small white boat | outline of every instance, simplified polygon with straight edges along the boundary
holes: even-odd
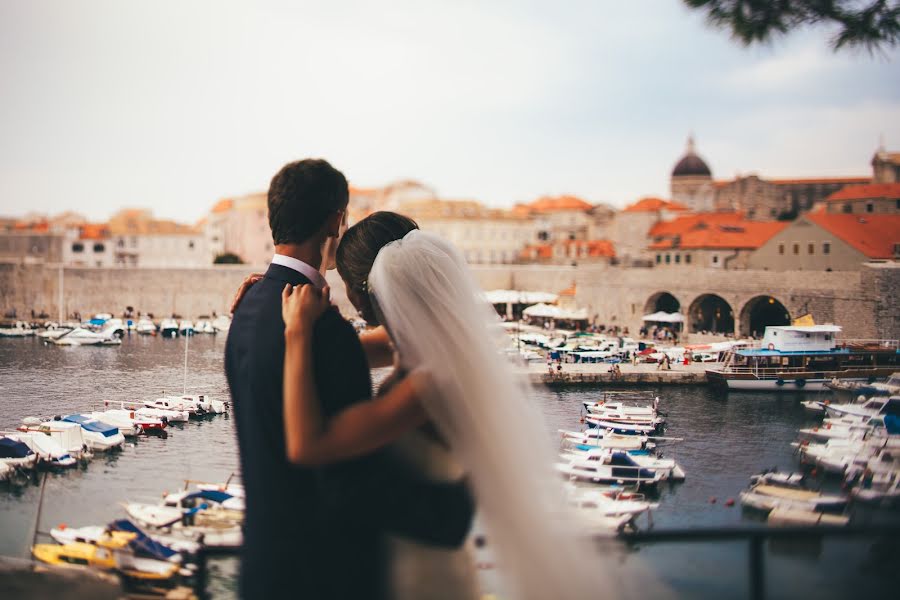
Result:
[[[219,400],[214,400],[203,394],[191,395],[171,396],[157,399],[153,401],[149,401],[144,405],[162,408],[167,408],[179,410],[186,410],[192,415],[200,416],[206,414],[222,414],[228,411],[228,406],[226,402]]]
[[[821,494],[819,492],[761,484],[752,487],[748,490],[741,492],[740,496],[742,505],[748,508],[768,512],[776,508],[784,508],[820,511],[838,511],[843,510],[847,503],[847,497]]]
[[[194,333],[212,334],[216,334],[217,331],[213,324],[207,316],[201,316],[197,321],[194,326]]]
[[[74,329],[70,327],[60,326],[55,323],[49,323],[44,330],[36,332],[36,336],[44,340],[55,339]]]
[[[234,496],[226,492],[217,490],[208,490],[198,489],[196,490],[185,490],[165,495],[163,499],[163,505],[184,508],[191,502],[196,503],[198,502],[212,506],[235,511],[245,511],[245,502],[243,496]]]
[[[53,438],[68,454],[77,459],[88,455],[86,442],[83,433],[83,429],[79,424],[65,421],[43,421],[34,417],[26,417],[17,429],[22,432],[41,433]]]
[[[146,317],[140,318],[135,326],[135,330],[138,334],[143,335],[157,335],[157,328],[153,321]]]
[[[109,451],[115,449],[120,449],[124,446],[125,438],[117,427],[104,423],[96,419],[79,414],[66,415],[62,420],[65,422],[77,423],[82,429],[82,433],[85,443],[90,450],[95,451]]]
[[[612,449],[585,446],[573,448],[560,456],[565,460],[590,461],[597,461],[604,463],[614,464],[617,458],[619,463],[626,464],[625,458],[633,462],[636,466],[659,474],[661,478],[676,481],[681,481],[685,479],[685,473],[682,467],[672,459],[661,458],[650,455],[648,451],[642,450],[625,451]],[[624,457],[616,457],[615,454],[624,454]]]
[[[51,466],[66,468],[74,467],[78,461],[73,457],[54,439],[48,435],[38,432],[20,432],[15,434],[7,434],[6,437],[19,441],[27,445],[32,452],[36,455],[40,461]]]
[[[231,320],[229,316],[225,315],[219,315],[214,318],[212,322],[213,326],[217,332],[226,332],[230,329]]]
[[[179,334],[179,327],[177,321],[168,317],[167,319],[163,319],[160,323],[159,330],[160,334],[164,337],[177,337]]]
[[[646,436],[630,435],[619,435],[613,434],[592,436],[585,433],[560,430],[563,441],[567,443],[570,447],[575,446],[582,450],[595,447],[604,448],[626,450],[634,450],[649,449],[655,445],[648,442]],[[601,429],[588,430],[592,432],[604,433]]]
[[[816,414],[821,414],[825,412],[825,402],[814,400],[808,400],[806,401],[801,401],[801,404],[806,411]]]
[[[887,398],[883,397],[873,397],[862,403],[838,404],[823,404],[823,408],[829,416],[835,417],[852,416],[850,417],[871,418],[879,415],[888,414],[900,414],[900,396],[892,396]]]
[[[241,521],[235,517],[235,511],[220,509],[196,510],[188,515],[181,508],[137,503],[126,503],[125,508],[128,515],[141,525],[152,528],[147,532],[156,539],[157,532],[163,533],[167,539],[176,538],[193,541],[207,548],[228,549],[239,549],[242,543],[242,534]]]
[[[835,527],[844,526],[849,523],[849,518],[843,515],[830,514],[808,509],[788,506],[777,506],[769,512],[767,521],[770,525],[777,526],[818,526]]]
[[[32,451],[26,443],[12,437],[0,435],[0,463],[14,469],[30,470],[34,468],[38,459],[38,455]]]
[[[593,415],[586,415],[584,418],[585,424],[590,428],[598,428],[610,430],[615,433],[626,434],[651,434],[657,431],[657,426],[650,424],[641,424],[618,422],[606,420]]]
[[[98,411],[90,413],[90,416],[100,421],[116,426],[127,436],[134,436],[144,434],[156,433],[165,429],[166,425],[160,420],[155,418],[138,415],[133,411],[118,409],[110,409],[105,411]]]
[[[33,336],[35,332],[30,325],[22,321],[16,321],[12,326],[0,328],[0,337],[22,337]]]
[[[606,456],[595,455],[584,458],[576,457],[554,465],[558,471],[570,479],[596,483],[623,485],[636,485],[640,487],[653,487],[664,478],[660,471],[642,467],[624,452],[613,452]]]
[[[179,325],[179,333],[184,336],[194,335],[194,326],[191,320],[182,320]]]
[[[112,346],[121,345],[121,339],[113,335],[102,332],[95,332],[81,327],[77,327],[54,338],[49,338],[44,341],[62,346]]]
[[[787,487],[796,488],[801,488],[806,479],[804,473],[786,473],[774,471],[769,471],[754,475],[750,478],[751,484],[762,484]]]
[[[178,422],[185,422],[189,420],[190,415],[188,411],[172,408],[166,408],[155,406],[152,401],[141,404],[136,402],[126,402],[122,401],[118,402],[104,401],[104,407],[116,406],[123,411],[133,412],[136,418],[143,418],[171,423]]]

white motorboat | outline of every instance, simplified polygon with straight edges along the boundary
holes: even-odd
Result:
[[[56,323],[48,323],[45,329],[41,331],[37,331],[35,335],[44,340],[51,339],[55,339],[63,335],[74,328],[57,325]]]
[[[88,448],[93,451],[109,451],[115,449],[120,449],[124,446],[125,438],[117,427],[104,423],[96,419],[79,414],[70,414],[61,419],[66,422],[76,423],[81,426],[84,441]]]
[[[174,408],[182,410],[186,410],[193,415],[214,414],[222,414],[228,411],[228,406],[226,402],[219,400],[214,400],[203,394],[190,395],[171,396],[158,399],[146,404],[162,408]]]
[[[900,415],[900,396],[892,396],[887,398],[883,397],[873,397],[862,403],[838,404],[823,404],[823,408],[829,416],[836,417],[842,417],[846,416],[864,418],[869,419],[881,415],[889,414],[894,415]]]
[[[110,410],[92,412],[90,416],[100,421],[118,427],[122,433],[129,437],[134,435],[157,433],[165,429],[167,424],[156,418],[138,415],[133,411],[118,409],[108,409]]]
[[[157,328],[153,321],[146,317],[140,318],[135,326],[135,330],[138,334],[143,335],[157,335]]]
[[[33,336],[35,332],[28,323],[21,321],[15,321],[12,326],[0,328],[0,337],[22,337]]]
[[[849,523],[849,518],[843,515],[830,514],[804,508],[776,506],[769,512],[767,520],[769,525],[778,526],[818,526],[835,527],[844,526]]]
[[[648,449],[655,445],[648,442],[646,436],[630,435],[621,435],[611,434],[603,436],[591,436],[586,433],[560,430],[563,439],[570,447],[574,446],[581,450],[592,448],[603,448],[625,450],[635,450]],[[592,432],[604,433],[603,430],[595,429],[588,432]]]
[[[126,402],[122,401],[118,402],[105,401],[103,406],[118,406],[118,408],[125,411],[134,412],[135,417],[162,421],[170,423],[179,422],[185,422],[189,420],[190,415],[188,411],[171,408],[165,408],[154,406],[152,401],[143,404],[135,402]]]
[[[750,477],[751,484],[761,484],[797,488],[801,488],[805,481],[805,475],[802,473],[786,473],[774,471],[767,471]]]
[[[663,479],[662,472],[642,467],[624,452],[614,452],[604,457],[594,456],[583,458],[575,457],[555,465],[558,472],[572,480],[621,485],[636,485],[640,487],[650,487],[654,486]]]
[[[77,327],[54,338],[49,338],[44,341],[62,346],[114,346],[121,345],[122,340],[111,333],[102,331],[96,332],[83,328]]]
[[[761,484],[753,486],[748,490],[741,492],[740,496],[742,505],[748,508],[768,512],[776,508],[784,508],[819,511],[838,511],[843,510],[847,503],[847,497],[842,496],[826,495],[813,491]]]
[[[226,315],[219,315],[214,318],[212,322],[213,326],[217,332],[226,332],[230,329],[231,319]]]
[[[177,337],[179,334],[179,327],[178,322],[174,319],[169,318],[163,319],[160,323],[159,330],[160,334],[164,337]]]
[[[216,334],[217,331],[213,324],[207,316],[201,316],[197,321],[194,326],[194,333],[212,334]]]
[[[212,490],[225,492],[233,496],[241,498],[245,498],[245,489],[243,485],[238,483],[232,483],[229,481],[223,483],[196,482],[195,484],[198,490]]]
[[[896,471],[875,472],[870,475],[864,474],[858,484],[851,489],[851,495],[856,501],[890,507],[896,506],[900,501],[900,474]]]
[[[203,414],[206,412],[194,402],[188,402],[180,397],[164,397],[146,401],[142,404],[147,408],[157,409],[163,411],[169,411],[181,414],[187,413],[188,417],[197,415],[198,413]]]
[[[65,421],[43,421],[34,417],[26,417],[17,429],[22,432],[42,433],[52,438],[69,454],[76,459],[87,455],[87,447],[82,428],[79,424]]]
[[[622,402],[607,402],[603,401],[597,402],[583,402],[585,409],[593,414],[614,413],[636,418],[640,417],[651,419],[657,416],[658,410],[659,398],[656,397],[652,405],[646,406],[635,406],[627,405]]]
[[[184,336],[189,336],[194,334],[194,326],[191,320],[182,320],[179,325],[179,333]]]
[[[625,434],[651,434],[657,431],[657,425],[647,424],[629,423],[612,421],[601,418],[594,415],[584,415],[584,421],[588,428],[599,428],[613,431],[614,433]]]
[[[561,455],[564,460],[593,461],[615,463],[617,458],[619,462],[626,463],[624,457],[615,457],[616,454],[624,454],[628,460],[633,461],[637,466],[660,474],[661,478],[676,481],[685,480],[685,473],[682,467],[673,460],[652,456],[648,451],[642,450],[627,451],[586,446],[576,447]]]
[[[189,506],[189,504],[198,502],[212,506],[235,511],[245,511],[245,502],[243,496],[234,496],[226,492],[218,490],[210,490],[198,489],[196,490],[185,490],[165,495],[163,499],[163,505],[184,508]]]
[[[19,441],[27,445],[32,452],[37,456],[39,461],[52,466],[67,468],[73,467],[77,464],[77,460],[68,453],[55,439],[48,435],[40,432],[29,431],[12,434],[6,434],[6,437]]]
[[[804,401],[801,401],[801,404],[806,411],[817,414],[821,414],[825,412],[824,403],[820,401],[814,400],[808,400]]]
[[[243,539],[240,519],[234,516],[242,514],[223,509],[193,510],[187,514],[182,508],[136,503],[126,503],[125,508],[128,515],[138,523],[151,528],[148,533],[155,538],[159,531],[168,539],[176,538],[196,542],[207,548],[226,549],[232,550],[240,548]]]
[[[0,464],[8,466],[11,469],[16,469],[29,470],[34,468],[38,459],[38,455],[32,451],[27,444],[13,437],[0,435]]]

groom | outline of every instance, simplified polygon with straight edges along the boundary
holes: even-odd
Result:
[[[384,534],[390,532],[435,545],[459,547],[468,532],[474,508],[464,485],[423,482],[393,461],[385,450],[335,465],[314,468],[294,465],[286,458],[282,395],[285,345],[280,296],[285,284],[325,286],[320,268],[340,238],[348,204],[348,184],[343,175],[324,160],[304,160],[286,165],[272,180],[268,194],[269,217],[276,253],[264,278],[250,288],[234,314],[226,348],[225,366],[236,418],[243,481],[247,492],[240,586],[241,598],[388,598],[388,559],[383,548]],[[317,321],[313,345],[315,356],[314,377],[325,418],[354,403],[371,399],[371,379],[364,351],[352,326],[332,308]]]

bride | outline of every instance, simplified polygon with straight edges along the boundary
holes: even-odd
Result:
[[[324,464],[352,458],[390,443],[427,476],[446,479],[469,478],[487,535],[509,597],[533,599],[598,597],[614,583],[566,513],[562,487],[552,470],[552,449],[541,419],[531,401],[528,387],[498,350],[502,333],[459,251],[438,236],[419,230],[414,221],[394,213],[378,212],[346,231],[335,256],[337,269],[346,285],[348,297],[369,325],[382,324],[396,353],[395,370],[382,387],[382,395],[371,401],[354,405],[328,420],[322,419],[312,373],[311,341],[316,320],[329,306],[328,290],[318,291],[312,285],[284,288],[283,315],[286,326],[284,409],[287,447],[292,459],[304,464]],[[395,598],[445,597],[470,599],[478,596],[473,565],[467,554],[427,548],[402,540],[393,540]]]

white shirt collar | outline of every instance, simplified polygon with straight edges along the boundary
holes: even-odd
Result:
[[[271,263],[280,265],[296,271],[307,278],[317,289],[321,289],[326,285],[326,281],[319,271],[308,264],[293,257],[279,254],[276,253],[273,257]]]

